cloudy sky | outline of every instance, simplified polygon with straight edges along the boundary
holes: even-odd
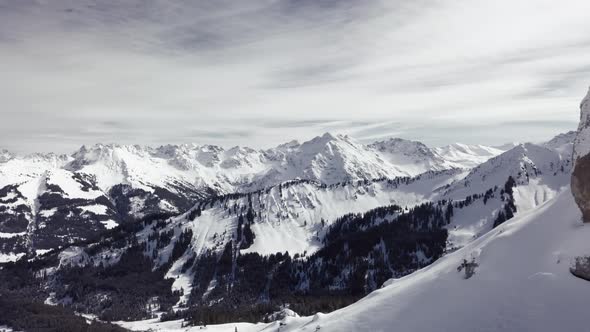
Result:
[[[0,147],[19,152],[46,151],[69,152],[84,144],[100,142],[151,144],[190,142],[267,147],[292,139],[307,139],[327,131],[348,134],[365,142],[392,136],[421,140],[431,146],[455,142],[495,144],[511,141],[539,141],[576,127],[579,103],[590,84],[590,1],[498,0],[238,0],[129,0],[121,1],[59,0],[0,0]]]

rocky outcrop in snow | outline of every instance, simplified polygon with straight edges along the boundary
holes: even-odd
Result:
[[[574,170],[572,175],[571,184],[572,193],[583,215],[584,222],[590,222],[590,90],[582,101],[580,106],[581,112],[580,122],[577,135],[574,144],[573,157],[575,164]]]

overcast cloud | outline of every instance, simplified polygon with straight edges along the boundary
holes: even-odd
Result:
[[[590,1],[507,0],[383,1],[367,0],[219,0],[183,1],[127,0],[123,1],[55,0],[0,0],[0,147],[19,152],[46,151],[69,152],[84,144],[103,142],[148,144],[183,143],[188,142],[266,147],[294,139],[307,139],[326,131],[348,134],[366,142],[392,136],[421,140],[432,146],[458,141],[468,143],[498,144],[509,141],[539,141],[576,127],[579,103],[590,84]]]

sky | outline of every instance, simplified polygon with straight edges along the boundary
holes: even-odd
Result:
[[[121,1],[59,0],[0,0],[0,147],[16,152],[71,152],[84,144],[110,143],[155,145],[189,143],[270,147],[294,139],[304,140],[326,132],[347,134],[363,142],[395,137],[418,140],[434,147],[454,142],[489,144],[546,140],[558,133],[575,129],[579,118],[579,104],[590,84],[590,3],[586,0],[443,0],[341,0],[129,0]]]

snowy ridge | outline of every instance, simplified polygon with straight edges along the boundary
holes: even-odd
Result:
[[[543,178],[541,184],[557,190],[566,185],[571,171],[571,159],[568,154],[563,155],[557,150],[529,143],[521,144],[506,152],[476,167],[462,180],[454,184],[446,190],[444,196],[450,198],[461,198],[473,193],[482,192],[497,185],[502,185],[511,175],[521,185],[529,184],[534,178]]]
[[[148,191],[160,186],[174,192],[176,183],[193,188],[209,188],[221,193],[250,191],[260,189],[298,178],[319,181],[326,184],[400,176],[414,176],[427,171],[455,168],[470,168],[502,152],[498,149],[489,147],[460,145],[431,149],[421,143],[399,139],[395,139],[364,145],[347,136],[326,133],[301,144],[295,141],[280,145],[273,149],[259,150],[246,147],[234,147],[227,150],[219,146],[190,144],[161,146],[156,148],[134,145],[99,144],[89,147],[84,146],[70,157],[51,155],[33,155],[20,157],[4,152],[5,158],[0,159],[0,186],[18,182],[16,178],[38,176],[47,169],[62,168],[75,172],[90,174],[96,178],[97,186],[107,193],[114,185],[125,184]]]

